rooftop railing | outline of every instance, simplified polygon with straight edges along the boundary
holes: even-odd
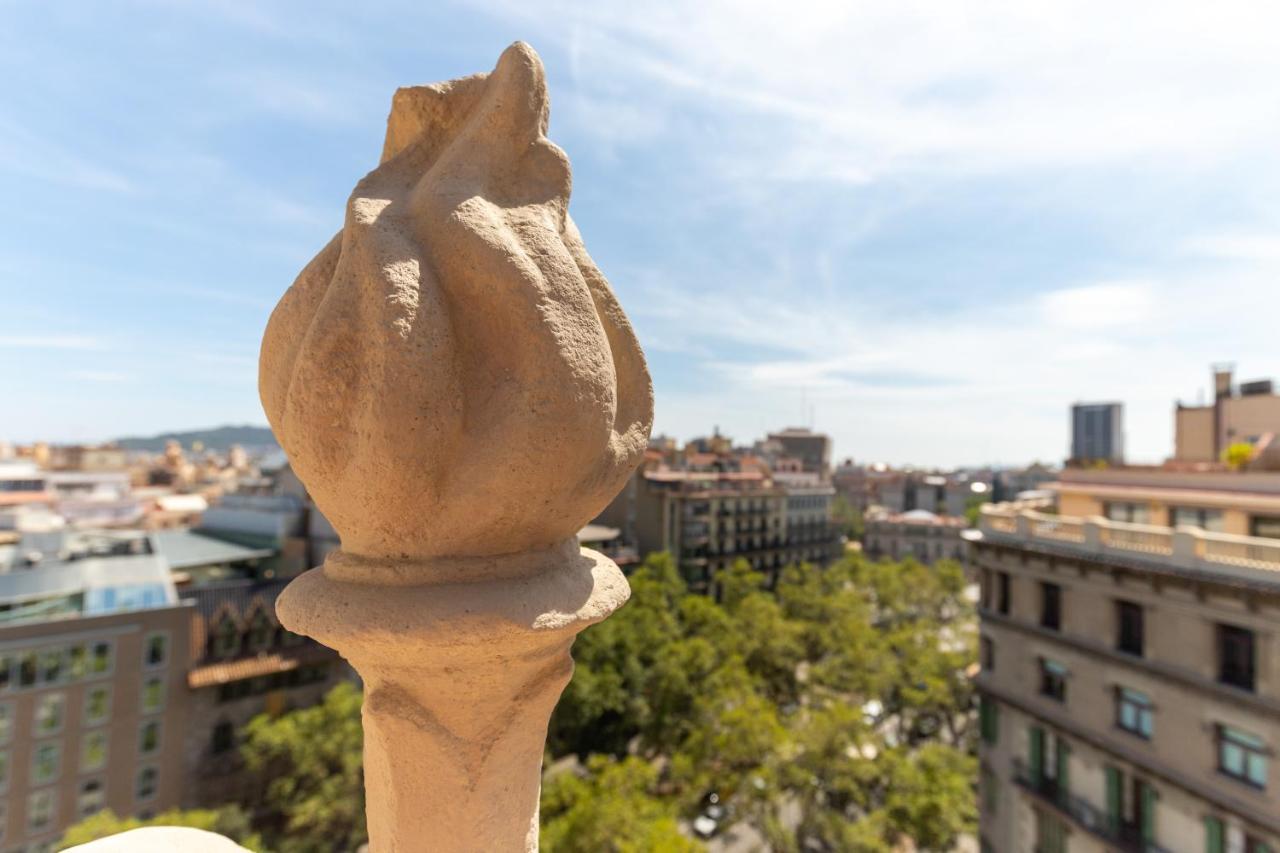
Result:
[[[1215,573],[1233,579],[1280,584],[1280,539],[1242,536],[1205,531],[1197,527],[1169,527],[1112,521],[1101,517],[1068,517],[1049,514],[1023,504],[991,504],[983,507],[979,527],[985,536],[1042,542],[1100,556],[1111,555],[1153,560],[1177,568]]]

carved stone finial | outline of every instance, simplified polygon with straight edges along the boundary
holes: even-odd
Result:
[[[366,558],[406,557],[421,561],[522,553],[561,545],[610,501],[639,462],[652,422],[652,390],[639,345],[607,282],[590,258],[567,211],[571,180],[568,159],[547,137],[548,99],[542,63],[530,46],[518,42],[505,50],[493,72],[435,85],[402,88],[394,97],[381,164],[355,186],[342,230],[303,271],[275,309],[263,340],[259,386],[267,416],[292,465],[342,539],[344,553]]]
[[[571,173],[566,155],[546,138],[548,103],[543,65],[532,48],[520,42],[505,50],[493,72],[395,93],[381,164],[356,185],[342,230],[303,271],[275,309],[263,340],[259,388],[268,418],[295,471],[341,537],[342,549],[292,583],[278,601],[283,624],[340,650],[365,679],[365,766],[372,851],[536,850],[540,767],[548,717],[573,669],[569,649],[578,631],[622,606],[630,590],[612,561],[576,546],[575,533],[611,500],[640,460],[652,425],[652,387],[634,332],[567,213]]]

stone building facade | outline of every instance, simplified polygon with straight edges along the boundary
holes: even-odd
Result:
[[[1273,755],[1280,742],[1280,651],[1275,630],[1280,613],[1280,542],[994,507],[983,514],[982,537],[974,542],[970,556],[981,576],[980,785],[981,840],[984,850],[1011,853],[1015,851],[1207,851],[1213,853],[1260,853],[1280,849],[1280,778]]]
[[[228,802],[252,804],[259,793],[252,778],[244,773],[237,739],[245,725],[262,712],[273,715],[319,703],[327,691],[352,673],[336,652],[281,627],[275,614],[275,602],[288,580],[263,583],[246,580],[192,589],[184,593],[194,610],[190,625],[190,668],[185,681],[190,694],[188,718],[182,745],[187,778],[183,802],[189,807],[206,807]]]
[[[147,816],[180,806],[184,774],[182,741],[187,721],[186,665],[191,607],[163,606],[105,615],[11,625],[0,631],[0,791],[0,850],[27,853],[50,850],[66,828],[86,816],[107,807],[118,814]]]

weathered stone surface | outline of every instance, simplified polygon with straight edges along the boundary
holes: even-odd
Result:
[[[652,420],[652,388],[638,343],[604,276],[590,259],[567,211],[571,179],[567,155],[545,137],[549,108],[543,68],[533,49],[519,42],[505,50],[493,72],[439,84],[400,89],[393,100],[381,164],[358,183],[349,201],[343,229],[303,271],[275,309],[263,341],[259,387],[267,417],[296,471],[339,534],[346,554],[420,560],[518,554],[565,543],[614,496],[641,457]]]
[[[356,185],[342,232],[306,268],[273,313],[262,347],[259,389],[272,426],[298,474],[342,538],[342,549],[292,583],[276,602],[282,624],[340,650],[364,678],[365,775],[371,851],[536,851],[540,773],[548,717],[572,672],[570,648],[576,633],[622,606],[629,594],[627,582],[611,559],[576,546],[575,533],[612,499],[641,458],[651,427],[653,389],[632,328],[566,214],[570,181],[567,157],[545,137],[548,107],[543,69],[533,49],[518,43],[504,52],[492,74],[396,92],[381,165]]]

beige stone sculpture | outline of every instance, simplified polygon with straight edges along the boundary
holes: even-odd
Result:
[[[282,623],[340,651],[364,678],[365,772],[372,853],[536,850],[540,771],[548,718],[572,672],[570,647],[577,633],[625,603],[630,589],[612,560],[577,546],[574,534],[612,499],[641,458],[652,423],[652,390],[644,359],[628,321],[567,214],[571,174],[566,154],[547,139],[548,101],[543,67],[532,48],[519,42],[504,51],[493,72],[395,93],[380,165],[356,184],[342,230],[303,271],[275,309],[263,339],[259,391],[272,427],[295,470],[341,537],[342,549],[286,588],[277,605]]]

